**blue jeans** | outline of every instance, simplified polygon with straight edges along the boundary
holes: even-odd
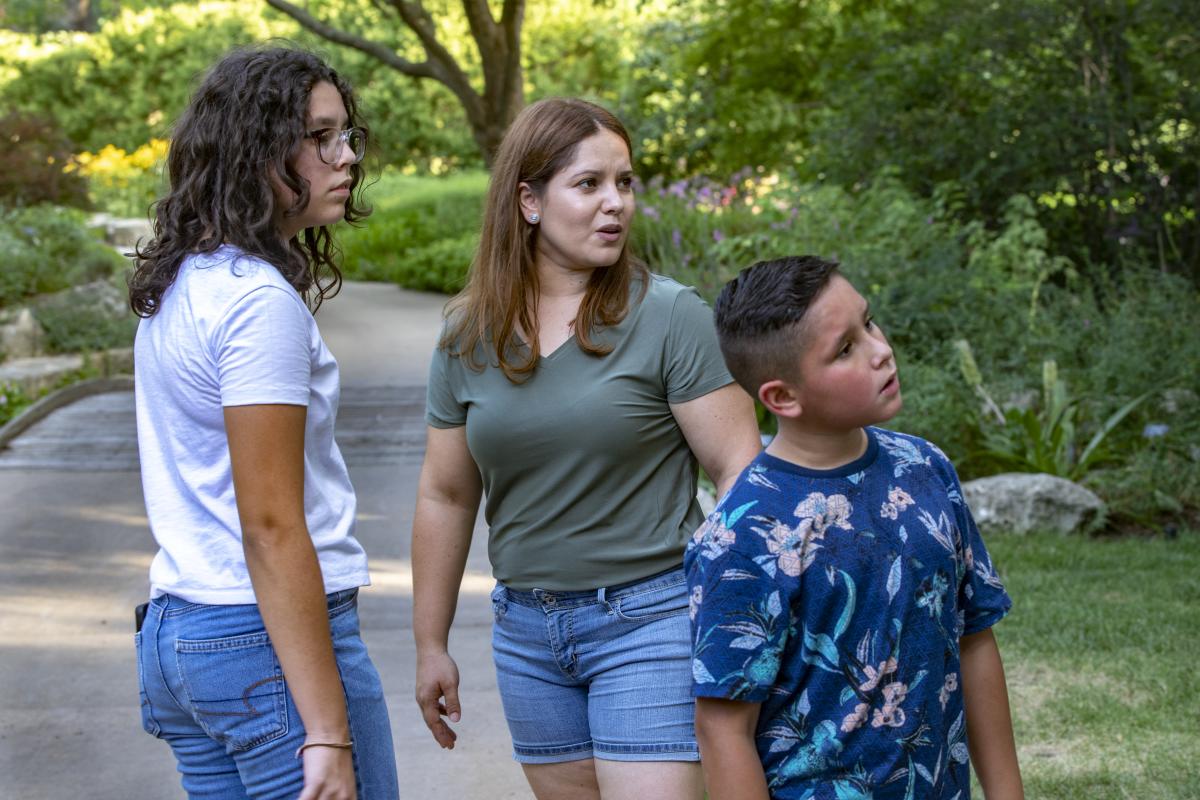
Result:
[[[694,703],[691,693],[691,651],[687,588],[684,573],[678,569],[627,584],[579,592],[510,589],[499,584],[493,593],[493,652],[501,697],[518,762],[528,764],[556,763],[593,757],[617,761],[697,761],[699,757],[694,731]]]
[[[163,594],[150,602],[142,629],[136,634],[142,722],[147,732],[170,743],[189,798],[296,798],[303,786],[302,765],[294,756],[306,733],[256,605],[204,605]],[[328,607],[334,650],[345,692],[359,800],[393,800],[399,793],[390,726],[381,683],[359,634],[356,588],[328,595]]]

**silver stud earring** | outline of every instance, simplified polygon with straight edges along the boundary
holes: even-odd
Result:
[[[539,222],[540,218],[539,214],[534,213],[529,216],[529,221],[531,224],[535,224]]]

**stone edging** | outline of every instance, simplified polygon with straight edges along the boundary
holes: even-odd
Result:
[[[116,376],[90,379],[75,383],[53,392],[35,402],[0,428],[0,450],[6,449],[14,439],[54,411],[90,396],[105,393],[119,391],[131,391],[134,387],[134,380],[131,375]]]

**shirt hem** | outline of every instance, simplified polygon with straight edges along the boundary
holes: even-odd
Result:
[[[153,599],[168,594],[187,602],[208,605],[257,605],[257,598],[252,588],[241,587],[225,589],[194,589],[185,587],[151,586],[149,598]],[[371,585],[369,575],[365,572],[360,575],[349,575],[325,582],[324,593],[328,594]]]

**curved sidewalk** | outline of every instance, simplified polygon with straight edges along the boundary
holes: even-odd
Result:
[[[120,392],[89,398],[55,412],[26,431],[0,459],[0,687],[0,797],[27,800],[74,798],[165,800],[183,797],[168,747],[140,731],[132,637],[132,608],[147,594],[146,572],[155,548],[145,521],[133,437],[132,394]],[[411,631],[411,578],[408,541],[423,444],[423,387],[445,297],[406,292],[389,285],[352,283],[318,312],[317,319],[342,368],[343,394],[337,432],[359,496],[358,534],[371,558],[373,586],[363,591],[361,605],[364,636],[382,676],[392,720],[403,797],[501,800],[531,796],[511,755],[490,659],[490,576],[482,527],[477,526],[451,644],[462,674],[463,718],[455,751],[441,751],[429,736],[412,700],[414,659]]]

